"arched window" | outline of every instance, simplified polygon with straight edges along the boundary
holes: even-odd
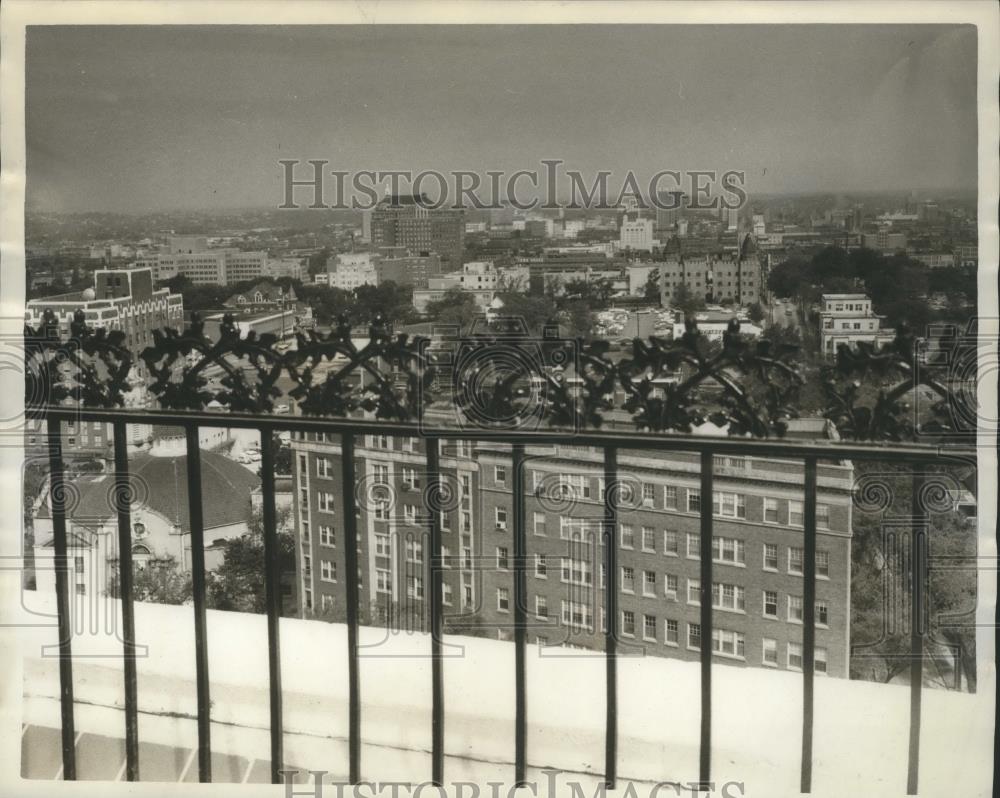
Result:
[[[134,566],[140,568],[145,568],[151,558],[151,554],[150,550],[147,546],[140,544],[132,546],[132,554]]]

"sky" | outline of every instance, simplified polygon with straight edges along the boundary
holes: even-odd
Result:
[[[892,25],[670,26],[400,26],[93,26],[28,28],[26,59],[27,207],[54,212],[188,210],[278,206],[284,197],[280,159],[325,159],[336,169],[467,169],[472,171],[535,169],[543,158],[558,158],[589,175],[606,168],[620,180],[629,169],[646,177],[662,169],[742,169],[752,193],[973,189],[976,184],[976,29],[971,26]]]

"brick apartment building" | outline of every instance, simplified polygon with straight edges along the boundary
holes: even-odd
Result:
[[[803,475],[801,462],[721,457],[715,462],[714,531],[714,646],[718,662],[788,669],[801,667],[803,596]],[[619,478],[635,499],[620,510],[618,535],[620,651],[698,660],[700,640],[699,574],[700,484],[698,455],[619,452]],[[528,636],[530,642],[602,650],[604,575],[602,571],[603,471],[600,451],[563,445],[557,449],[529,449],[526,484]],[[510,449],[485,442],[442,444],[441,473],[447,496],[442,501],[443,604],[446,631],[510,639],[513,635],[513,519]],[[356,447],[359,512],[359,576],[362,624],[395,620],[394,628],[425,629],[429,549],[423,491],[427,487],[422,440],[367,435]],[[293,435],[296,537],[304,614],[343,619],[344,583],[341,468],[337,435]],[[817,619],[817,672],[848,676],[852,465],[827,461],[818,468]]]

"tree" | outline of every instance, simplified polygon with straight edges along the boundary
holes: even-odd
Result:
[[[659,269],[654,268],[649,273],[643,289],[643,294],[645,301],[654,302],[659,306],[661,303],[661,294],[660,273]]]
[[[242,536],[228,540],[223,545],[223,559],[221,565],[209,575],[208,585],[209,605],[215,609],[256,613],[266,613],[264,529],[261,513],[254,513],[249,522],[249,531]],[[296,567],[294,540],[287,532],[277,532],[279,567],[284,581],[294,578]],[[289,510],[279,513],[276,528],[280,529],[286,526]]]
[[[756,302],[750,305],[748,309],[748,315],[751,321],[758,324],[765,319],[765,313],[760,303]]]
[[[805,272],[808,264],[796,255],[771,268],[768,278],[768,288],[777,297],[796,297],[800,295],[806,280]]]
[[[909,668],[910,635],[907,623],[889,623],[886,612],[904,612],[898,602],[886,604],[885,595],[907,595],[910,588],[908,558],[893,557],[883,547],[883,525],[893,518],[908,517],[911,511],[912,477],[908,467],[882,463],[855,462],[855,470],[859,480],[872,473],[884,485],[889,497],[889,506],[874,512],[856,509],[853,515],[851,601],[852,677],[889,682]],[[975,690],[975,626],[969,622],[974,615],[977,595],[975,562],[977,541],[975,529],[955,510],[928,511],[927,554],[929,562],[951,562],[948,568],[930,568],[926,592],[929,632],[925,637],[924,656],[932,660],[940,658],[942,651],[951,648],[957,666],[970,689]],[[927,480],[933,480],[939,472],[946,481],[957,480],[956,471],[930,471]]]
[[[274,453],[274,468],[275,474],[282,475],[292,475],[292,454],[291,447],[283,442],[277,434],[272,433],[272,445]]]
[[[514,320],[519,319],[523,321],[528,331],[533,334],[540,334],[544,326],[557,315],[556,303],[550,297],[513,293],[505,293],[499,296],[504,305],[501,312],[503,320]]]
[[[331,255],[331,251],[329,247],[323,247],[321,250],[309,256],[307,266],[307,271],[310,276],[327,271],[327,262]]]
[[[591,307],[586,301],[577,299],[569,302],[562,307],[561,317],[568,329],[570,336],[586,338],[590,336],[594,321]]]
[[[162,558],[149,560],[146,564],[133,561],[133,574],[132,593],[134,600],[162,604],[181,605],[191,600],[193,595],[191,573],[181,569],[173,555]],[[114,598],[120,598],[120,581],[117,568],[109,578],[108,595]]]
[[[367,324],[380,314],[388,324],[407,323],[412,320],[416,313],[412,304],[412,287],[397,284],[393,281],[387,281],[377,286],[362,285],[353,290],[354,300],[350,313],[353,322],[357,324]]]
[[[482,315],[472,295],[457,288],[447,289],[441,300],[434,300],[428,303],[426,309],[426,315],[431,319],[441,324],[455,325],[459,327],[460,332],[468,332],[476,318]]]
[[[690,289],[686,283],[681,283],[674,292],[674,297],[672,301],[672,305],[681,311],[685,316],[692,315],[705,308],[705,303],[703,299],[695,295]]]

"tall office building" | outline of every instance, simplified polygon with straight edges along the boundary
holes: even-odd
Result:
[[[372,244],[375,248],[386,247],[404,247],[413,255],[428,255],[434,252],[441,257],[443,268],[450,271],[461,267],[464,248],[465,225],[464,210],[447,208],[435,209],[428,207],[429,202],[424,195],[392,195],[382,200],[372,212],[371,225]]]

